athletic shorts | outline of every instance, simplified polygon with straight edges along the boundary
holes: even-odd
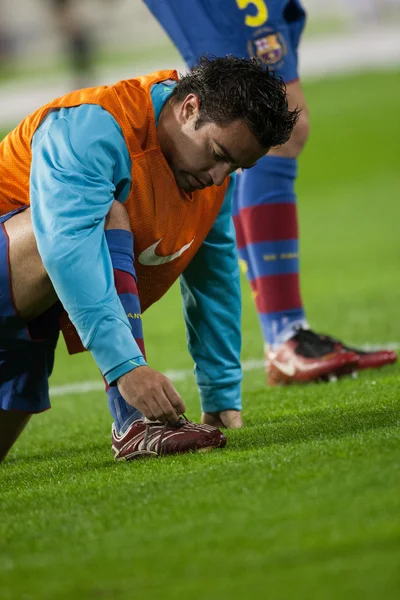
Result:
[[[29,413],[38,413],[50,408],[48,380],[53,368],[55,349],[59,333],[58,319],[63,309],[59,302],[38,318],[28,324],[17,315],[14,307],[9,264],[9,242],[4,223],[15,214],[19,210],[0,216],[0,409],[7,410],[17,410]]]
[[[193,66],[202,55],[223,56],[230,54],[240,57],[261,57],[271,69],[287,83],[298,79],[298,48],[306,17],[305,11],[299,0],[144,0],[149,9],[168,34],[188,65]]]

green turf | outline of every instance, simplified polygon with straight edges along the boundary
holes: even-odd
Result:
[[[35,418],[0,470],[1,502],[0,539],[0,596],[1,600],[100,599],[152,598],[207,600],[242,598],[301,599],[396,599],[400,592],[400,369],[397,365],[332,384],[266,389],[262,370],[245,373],[244,387],[246,428],[228,434],[228,448],[208,455],[195,455],[129,464],[113,464],[109,448],[109,417],[102,393],[54,398],[52,411]],[[312,114],[312,137],[303,158],[299,184],[302,243],[302,289],[310,321],[316,327],[358,343],[400,341],[398,310],[400,300],[398,224],[400,220],[398,153],[400,122],[396,117],[400,80],[393,72],[329,80],[305,86]],[[190,368],[191,362],[186,351],[179,296],[176,288],[145,316],[144,323],[149,360],[158,369]],[[89,355],[68,359],[61,345],[52,385],[96,379],[97,371]],[[262,346],[256,316],[244,281],[244,359],[261,358]],[[192,378],[176,384],[187,401],[189,417],[199,417],[198,399]]]

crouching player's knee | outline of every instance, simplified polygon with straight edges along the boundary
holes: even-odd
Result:
[[[128,231],[131,231],[131,227],[128,213],[125,207],[119,201],[115,200],[112,204],[111,208],[109,212],[106,217],[105,226],[105,230],[116,229],[120,229]]]

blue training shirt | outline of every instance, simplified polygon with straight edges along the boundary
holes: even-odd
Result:
[[[30,182],[32,222],[42,260],[60,299],[77,329],[84,346],[91,351],[98,366],[109,384],[131,369],[147,364],[132,335],[129,322],[115,289],[112,265],[104,233],[105,218],[115,199],[123,203],[128,197],[131,184],[131,160],[121,129],[114,117],[100,106],[84,104],[76,107],[52,110],[35,133],[32,142],[32,164]],[[189,349],[193,358],[203,409],[208,412],[241,407],[240,327],[241,301],[235,236],[231,214],[232,197],[235,177],[233,176],[220,212],[206,240],[181,277],[181,285]],[[153,86],[151,94],[157,123],[162,108],[172,89],[162,83]]]

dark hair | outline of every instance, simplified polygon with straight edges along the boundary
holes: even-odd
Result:
[[[267,65],[259,58],[244,59],[229,55],[225,57],[213,58],[202,57],[197,65],[193,67],[188,74],[182,76],[171,94],[171,102],[176,103],[184,100],[191,92],[198,96],[200,103],[200,114],[197,127],[208,120],[220,125],[239,119],[243,120],[262,146],[268,148],[284,144],[288,140],[297,121],[299,113],[297,109],[289,111],[285,83],[269,71]]]

